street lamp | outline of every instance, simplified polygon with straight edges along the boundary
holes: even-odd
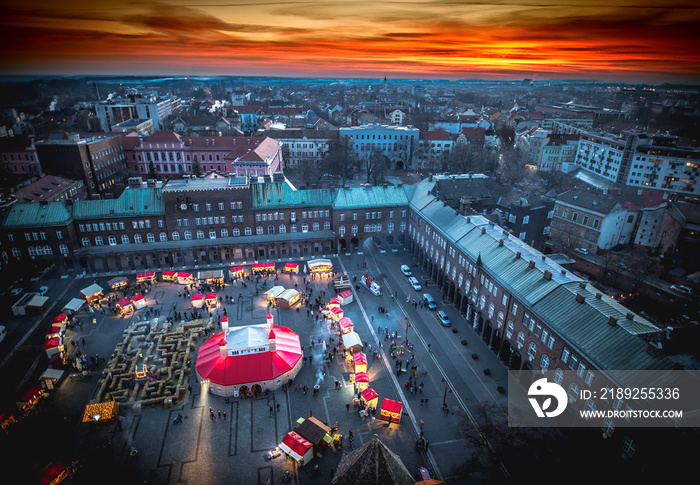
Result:
[[[445,378],[442,378],[441,381],[445,383],[445,388],[443,400],[443,409],[445,409],[447,407],[446,402],[446,396],[448,392],[448,388],[450,393],[452,392],[450,388],[449,389],[449,384]]]
[[[408,331],[411,325],[408,317],[405,318],[406,324],[406,336],[405,341],[407,346],[409,342],[408,337]]]

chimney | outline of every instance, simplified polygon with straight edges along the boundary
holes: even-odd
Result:
[[[484,227],[482,227],[482,234],[483,236],[486,232],[486,228]]]
[[[552,278],[552,274],[550,271],[546,270],[545,270],[543,274],[544,279],[548,281],[550,281]]]
[[[562,275],[566,275],[566,270],[562,269],[561,272]]]
[[[579,293],[577,293],[576,297],[576,301],[579,303],[584,303],[585,301],[585,297],[583,294]]]
[[[617,325],[617,320],[615,317],[611,316],[610,315],[608,322],[609,325],[614,327],[615,326]]]
[[[470,219],[469,215],[466,219],[466,222],[469,223],[471,222]]]
[[[662,350],[661,347],[660,343],[650,342],[649,342],[646,349],[647,353],[655,357],[660,355]]]
[[[595,298],[600,300],[601,298],[602,300],[602,293],[598,292],[595,294]]]
[[[634,320],[634,314],[630,312],[629,311],[626,315],[626,318],[629,320]]]
[[[536,264],[534,260],[530,260],[528,264],[528,266],[530,269],[534,269]]]
[[[504,243],[504,239],[500,239],[498,243],[498,245],[499,247],[503,247]]]
[[[517,251],[519,252],[516,252],[515,258],[518,259],[521,257],[521,252]]]
[[[543,254],[541,258],[543,262],[544,261],[546,260],[546,256],[544,255]]]
[[[580,282],[579,283],[579,287],[582,289],[586,289],[586,283],[582,281]]]

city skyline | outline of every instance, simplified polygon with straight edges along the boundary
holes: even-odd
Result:
[[[93,75],[351,77],[372,77],[446,79],[480,78],[491,79],[583,79],[631,82],[700,82],[700,38],[696,31],[700,7],[686,0],[669,3],[618,0],[605,4],[564,0],[551,1],[505,0],[494,3],[449,0],[338,4],[330,2],[269,1],[258,4],[249,2],[213,1],[202,5],[176,0],[134,2],[121,9],[102,1],[75,0],[58,4],[44,0],[29,0],[18,7],[7,9],[0,23],[7,47],[1,55],[5,75]]]

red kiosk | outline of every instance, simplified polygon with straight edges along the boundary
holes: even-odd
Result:
[[[299,270],[299,265],[300,264],[296,263],[289,262],[285,264],[283,271],[292,274],[292,273],[297,274]]]
[[[175,281],[177,277],[177,272],[168,270],[169,271],[163,271],[162,276],[163,280],[166,281]]]
[[[155,281],[155,273],[153,272],[146,272],[148,273],[143,273],[137,274],[137,278],[136,276],[137,282]]]
[[[287,455],[299,463],[300,466],[303,466],[313,458],[313,444],[305,439],[296,432],[293,431],[288,433],[284,437],[280,447]]]
[[[339,322],[343,334],[347,334],[354,331],[354,324],[351,320],[351,319],[347,317],[344,317],[339,320]]]
[[[402,402],[394,401],[386,398],[383,400],[382,407],[380,412],[380,416],[382,419],[386,419],[396,423],[400,422],[402,411],[403,406]]]

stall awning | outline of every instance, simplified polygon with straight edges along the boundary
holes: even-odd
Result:
[[[191,299],[193,301],[201,300],[205,297],[203,295],[198,293],[199,294],[194,294]]]
[[[354,324],[349,317],[344,317],[339,320],[339,325],[340,323],[341,327],[346,328],[354,327]]]
[[[339,298],[335,297],[334,297],[330,299],[329,304],[341,304],[341,300]]]
[[[286,290],[278,295],[278,298],[283,300],[290,301],[294,299],[298,294],[298,291],[294,289],[286,289]]]
[[[339,294],[339,297],[344,298],[342,299],[347,298],[353,296],[353,294],[351,290],[347,290],[342,292]]]
[[[121,298],[117,303],[117,305],[123,308],[127,306],[131,305],[131,301],[127,298]]]
[[[355,381],[358,382],[369,382],[369,377],[367,373],[365,372],[357,372],[355,375]]]
[[[82,306],[85,302],[84,300],[77,298],[73,298],[63,307],[62,311],[75,312],[77,312]]]
[[[199,271],[198,274],[198,280],[222,279],[223,279],[223,271],[221,270],[208,270],[206,271]]]
[[[217,299],[217,295],[216,294],[212,292],[213,293],[208,293],[205,298],[207,300],[215,300]]]
[[[382,410],[388,411],[388,412],[400,414],[401,413],[403,404],[400,402],[392,400],[385,398],[382,403]]]
[[[93,284],[85,288],[80,291],[82,295],[86,298],[91,297],[103,291],[103,288],[101,287],[97,284]]]
[[[162,277],[173,277],[177,275],[177,273],[176,271],[172,271],[168,270],[169,271],[163,271],[162,275],[164,276]]]
[[[372,388],[368,388],[363,391],[362,390],[361,396],[364,400],[368,402],[378,398],[379,397],[376,391],[375,392]],[[386,399],[383,401],[385,402],[388,400]]]
[[[343,313],[343,310],[341,308],[337,307],[332,307],[330,311],[335,314],[339,314]]]
[[[48,369],[41,375],[40,379],[60,379],[64,373],[64,371],[63,370],[55,369]]]
[[[108,285],[111,287],[115,285],[126,284],[128,284],[128,279],[124,277],[117,277],[113,278],[108,281]]]
[[[66,324],[68,321],[68,316],[62,313],[60,313],[53,318],[51,323],[54,324]],[[82,304],[83,303],[81,300],[77,300]]]
[[[289,262],[285,264],[285,268],[288,269],[298,269],[298,263],[293,263]]]
[[[242,266],[237,266],[229,269],[229,272],[234,273],[243,272],[243,270]]]
[[[45,296],[36,295],[28,302],[27,307],[33,307],[40,308],[44,306],[48,300],[49,298]]]
[[[143,295],[137,294],[132,297],[132,301],[139,301],[144,299]]]
[[[177,272],[177,277],[180,278],[190,278],[192,277],[192,273],[180,272],[178,274]]]
[[[364,352],[358,352],[353,355],[353,359],[355,364],[367,364],[367,360],[366,355]]]
[[[269,297],[276,298],[280,296],[285,290],[286,289],[282,286],[274,286],[265,292],[265,295],[268,295]]]
[[[296,460],[299,461],[313,448],[312,444],[297,433],[292,431],[287,434],[280,445],[280,448]]]
[[[343,343],[346,349],[350,349],[358,345],[360,350],[362,348],[362,344],[361,340],[359,336],[356,332],[351,332],[346,334],[342,335]]]

